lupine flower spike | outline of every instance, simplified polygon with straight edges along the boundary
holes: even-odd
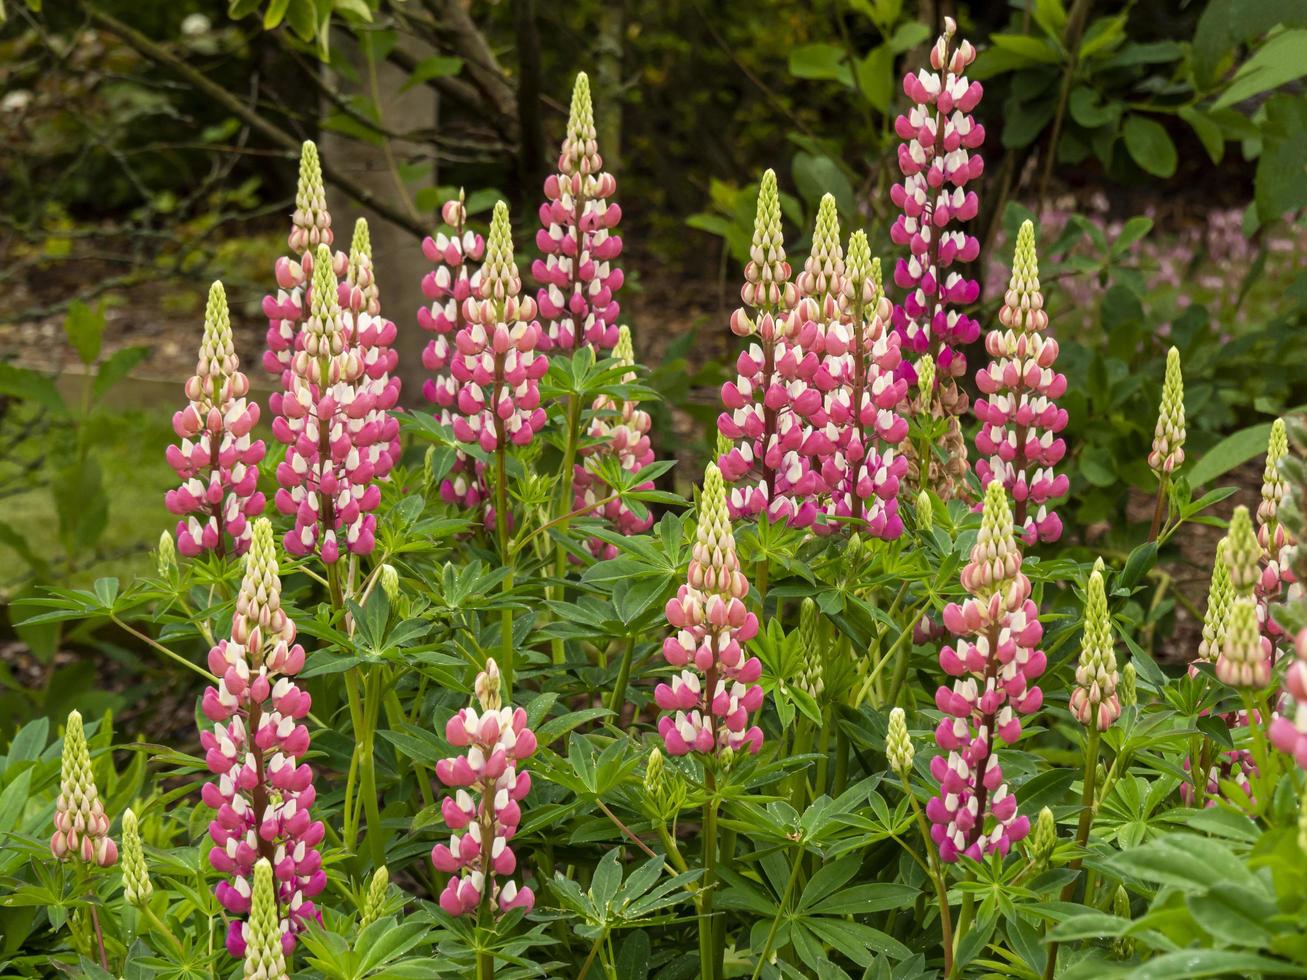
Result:
[[[226,298],[221,282],[212,283],[206,307],[204,330],[194,375],[186,382],[187,407],[173,416],[173,427],[181,442],[168,448],[166,458],[183,482],[165,495],[167,509],[181,517],[176,527],[177,550],[191,558],[208,549],[221,556],[229,552],[242,555],[250,543],[250,520],[264,511],[265,496],[257,490],[258,464],[265,456],[265,444],[249,435],[261,416],[257,402],[247,401],[249,381],[241,371],[234,347]]]
[[[859,231],[850,236],[841,301],[842,318],[826,334],[827,365],[837,384],[824,403],[830,451],[822,461],[821,476],[827,490],[827,518],[853,520],[857,528],[883,540],[897,538],[904,528],[898,512],[898,486],[907,472],[908,460],[892,448],[906,437],[909,426],[897,410],[909,390],[907,378],[896,378],[894,372],[901,359],[899,337],[890,330],[891,305],[883,293],[879,260],[872,258],[865,232]]]
[[[67,717],[61,761],[60,791],[57,798],[54,819],[55,830],[50,843],[52,855],[61,860],[76,858],[86,863],[106,867],[112,866],[118,859],[117,845],[108,835],[110,822],[104,811],[94,779],[89,752],[80,713],[74,709]]]
[[[762,729],[748,722],[763,702],[760,659],[746,656],[743,646],[758,633],[758,619],[743,604],[750,589],[737,557],[722,475],[714,463],[707,466],[699,506],[699,520],[687,581],[665,607],[667,619],[676,633],[664,640],[663,657],[678,672],[655,689],[655,700],[664,713],[657,726],[669,754],[678,756],[693,752],[712,754],[747,748],[755,754],[762,744]]]
[[[255,524],[230,634],[209,651],[208,666],[219,682],[205,691],[200,709],[213,726],[200,732],[207,765],[216,778],[203,787],[202,800],[216,812],[208,828],[215,847],[209,851],[209,863],[225,878],[214,888],[218,901],[232,917],[227,937],[228,952],[237,957],[245,955],[251,931],[265,936],[267,923],[256,924],[251,912],[256,862],[265,861],[276,878],[271,912],[280,942],[287,953],[295,946],[295,935],[321,916],[312,900],[327,883],[318,848],[325,826],[311,817],[316,795],[313,769],[300,761],[309,749],[310,737],[303,720],[311,708],[311,698],[292,679],[304,667],[305,651],[295,640],[296,626],[281,607],[277,554],[270,522],[261,517]],[[251,916],[251,923],[243,927],[243,916]]]
[[[272,866],[266,858],[261,858],[255,866],[249,921],[243,925],[241,940],[246,949],[243,977],[247,980],[288,980],[289,975],[285,958],[284,927],[279,915],[278,902]]]
[[[287,240],[291,254],[279,258],[274,266],[279,293],[263,299],[263,310],[269,322],[266,338],[267,348],[263,357],[263,367],[281,382],[289,369],[302,326],[309,313],[309,299],[307,295],[312,280],[314,253],[319,245],[331,246],[333,239],[331,217],[326,205],[325,190],[317,148],[310,140],[302,145],[295,209],[292,218],[292,228]]]
[[[961,640],[956,647],[946,645],[940,652],[941,667],[957,680],[936,690],[936,705],[945,716],[936,730],[936,740],[943,752],[931,760],[931,773],[940,783],[940,793],[928,803],[927,812],[942,861],[952,863],[963,853],[978,860],[992,851],[1003,855],[1029,832],[1029,818],[1017,814],[1017,801],[1006,785],[996,751],[999,741],[1012,746],[1021,735],[1020,715],[1039,710],[1043,694],[1035,682],[1045,669],[1046,655],[1036,647],[1043,636],[1037,609],[1030,597],[1030,582],[1021,570],[1022,557],[1016,541],[1008,501],[1002,485],[995,480],[987,486],[980,531],[960,580],[971,596],[963,604],[950,603],[943,612],[944,625]]]
[[[129,809],[124,812],[122,822],[123,844],[122,850],[123,868],[124,898],[130,905],[140,908],[148,905],[153,893],[153,889],[144,853],[136,815]]]
[[[905,779],[912,771],[914,755],[914,749],[907,727],[903,709],[897,706],[892,708],[889,716],[886,743],[886,757],[891,770]]]
[[[598,147],[588,75],[579,72],[575,82],[567,128],[558,161],[558,172],[544,181],[546,200],[540,208],[541,227],[535,240],[544,258],[534,261],[531,274],[542,285],[536,298],[543,321],[541,348],[571,350],[585,343],[602,352],[617,344],[620,307],[614,298],[623,283],[623,272],[611,263],[621,254],[622,240],[614,232],[621,218],[620,206],[610,201],[616,191],[616,179],[604,170]]]
[[[895,120],[896,133],[904,141],[898,149],[898,163],[905,180],[891,189],[891,200],[903,211],[890,230],[893,243],[908,247],[909,257],[899,260],[894,271],[895,284],[908,292],[894,314],[894,327],[902,338],[905,351],[933,354],[940,379],[940,398],[943,409],[951,415],[966,411],[966,396],[952,382],[966,373],[966,362],[960,348],[978,339],[979,323],[958,309],[976,302],[980,286],[952,267],[976,260],[980,244],[974,236],[949,225],[974,219],[979,209],[976,193],[965,188],[983,173],[983,160],[976,151],[984,141],[985,130],[971,115],[984,93],[980,82],[968,81],[965,72],[977,53],[966,39],[955,44],[956,22],[945,17],[945,29],[931,50],[929,66],[903,78],[903,89],[913,107]]]
[[[1152,447],[1148,459],[1149,465],[1160,481],[1164,482],[1183,462],[1185,457],[1183,448],[1186,438],[1183,383],[1179,351],[1172,346],[1168,351],[1164,387]]]
[[[974,467],[983,485],[998,478],[1015,500],[1015,522],[1026,544],[1056,541],[1061,535],[1062,521],[1047,505],[1068,492],[1068,476],[1053,471],[1065,454],[1066,444],[1058,435],[1067,425],[1067,413],[1054,401],[1066,391],[1066,378],[1052,369],[1060,350],[1056,340],[1046,335],[1048,320],[1040,287],[1033,223],[1025,221],[1019,232],[1009,285],[998,318],[999,326],[986,335],[985,346],[992,360],[976,374],[976,383],[985,397],[975,403],[974,410],[982,425],[976,435],[977,460]]]
[[[741,294],[744,304],[733,313],[729,327],[736,336],[756,339],[736,359],[737,379],[724,383],[721,392],[724,409],[718,419],[718,431],[735,445],[718,459],[721,475],[732,485],[728,502],[731,516],[755,516],[765,512],[770,519],[805,528],[813,522],[817,509],[812,499],[819,481],[812,469],[805,440],[811,430],[794,404],[810,389],[799,373],[817,369],[816,353],[805,363],[803,349],[788,334],[800,326],[791,314],[798,301],[798,289],[791,281],[783,243],[779,196],[774,172],[768,169],[761,180],[750,255]],[[801,326],[815,334],[815,323]],[[812,396],[804,407],[814,408]]]
[[[573,489],[573,508],[578,511],[590,507],[610,495],[608,487],[597,476],[593,469],[594,462],[606,456],[615,458],[627,473],[636,474],[655,460],[648,433],[652,423],[650,415],[634,401],[623,401],[619,404],[607,395],[599,395],[593,403],[594,418],[587,433],[592,444],[581,448],[581,461],[574,466]],[[620,500],[613,500],[592,514],[605,518],[617,531],[628,535],[641,533],[653,525],[653,515],[647,512],[642,519]],[[634,351],[629,328],[622,324],[613,357],[627,368],[634,368]],[[616,557],[618,548],[594,537],[589,543],[590,550],[598,557],[608,559]],[[623,376],[624,383],[634,382],[636,375],[631,371]],[[650,481],[639,485],[638,489],[652,489],[654,484]]]
[[[1288,482],[1280,471],[1280,463],[1288,454],[1288,445],[1285,425],[1283,419],[1276,419],[1272,424],[1266,457],[1260,502],[1257,511],[1257,533],[1262,552],[1262,568],[1257,594],[1262,604],[1264,629],[1274,643],[1283,635],[1283,630],[1270,614],[1269,604],[1280,597],[1283,590],[1297,582],[1289,556],[1289,550],[1297,543],[1278,517],[1288,491]]]
[[[536,352],[540,337],[535,300],[521,296],[521,280],[514,262],[508,207],[501,201],[495,206],[481,274],[479,297],[466,300],[462,308],[466,324],[457,334],[451,372],[459,387],[453,429],[460,442],[478,443],[486,453],[495,452],[498,446],[527,445],[546,422],[546,411],[541,407],[538,382],[548,368],[548,358]]]
[[[361,913],[359,924],[360,932],[373,922],[380,918],[385,906],[389,881],[388,869],[383,865],[376,870],[371,880]]]
[[[288,384],[273,407],[280,414],[273,422],[273,434],[286,445],[285,457],[275,473],[281,486],[274,499],[280,513],[294,516],[294,525],[284,537],[287,552],[299,556],[318,552],[325,563],[334,564],[345,550],[358,555],[369,555],[375,546],[375,517],[372,513],[381,499],[370,447],[386,435],[373,414],[378,406],[377,397],[364,380],[363,365],[358,349],[351,349],[329,248],[321,244],[314,261],[311,314],[305,324],[286,378]]]
[[[467,324],[463,309],[468,300],[480,300],[480,264],[485,252],[485,238],[468,228],[464,191],[460,189],[458,198],[446,201],[441,210],[442,220],[451,232],[440,231],[423,241],[424,255],[437,266],[422,279],[422,289],[431,305],[419,309],[417,317],[421,328],[435,335],[422,351],[423,367],[434,375],[424,383],[423,394],[428,401],[438,406],[436,415],[442,424],[452,426],[460,387],[449,369],[457,354],[453,343]],[[451,471],[441,484],[440,493],[445,502],[471,509],[476,507],[487,495],[479,464],[460,450]]]
[[[377,430],[366,450],[375,480],[384,480],[400,456],[399,422],[391,413],[398,405],[401,381],[397,374],[398,352],[393,348],[397,335],[397,324],[381,315],[380,293],[375,279],[369,230],[366,220],[360,216],[356,222],[349,254],[337,253],[333,262],[337,272],[344,271],[344,278],[338,283],[338,297],[345,325],[348,345],[357,355],[363,368],[357,385],[368,393],[372,403],[365,424]]]
[[[1095,727],[1101,732],[1106,731],[1120,715],[1121,707],[1117,692],[1119,678],[1101,568],[1101,558],[1092,572],[1088,583],[1081,654],[1075,674],[1076,684],[1070,696],[1070,711],[1082,725]]]
[[[510,843],[521,821],[520,802],[530,790],[531,779],[523,764],[536,751],[536,737],[526,723],[525,709],[502,703],[500,671],[492,658],[475,680],[475,693],[479,707],[465,707],[451,717],[446,726],[446,738],[453,747],[467,750],[463,755],[442,760],[435,766],[438,779],[456,792],[442,800],[441,814],[452,832],[448,845],[438,843],[430,854],[435,869],[452,875],[439,898],[440,907],[453,916],[475,914],[484,901],[504,912],[517,907],[529,911],[535,902],[532,890],[510,879],[516,869],[516,857]]]

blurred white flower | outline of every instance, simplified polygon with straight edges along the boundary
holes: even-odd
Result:
[[[182,36],[194,38],[207,34],[212,26],[208,17],[201,13],[192,13],[185,18],[181,25]]]
[[[0,112],[18,112],[26,108],[32,99],[32,91],[19,89],[6,93],[0,103]]]

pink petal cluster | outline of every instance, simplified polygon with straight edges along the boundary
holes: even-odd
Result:
[[[377,434],[366,448],[374,479],[384,480],[398,460],[401,452],[399,421],[390,413],[398,407],[401,380],[396,373],[399,357],[394,345],[397,335],[396,323],[382,316],[379,292],[375,279],[368,226],[365,219],[360,217],[357,221],[349,255],[338,252],[333,260],[337,275],[343,269],[345,277],[338,285],[338,301],[341,306],[347,345],[356,352],[363,368],[357,386],[371,398],[372,403],[365,425],[375,428]]]
[[[521,822],[520,802],[530,790],[532,780],[521,764],[535,752],[537,738],[527,724],[525,709],[502,704],[500,674],[493,658],[477,677],[475,689],[480,707],[465,707],[451,717],[446,726],[446,738],[452,746],[467,750],[461,755],[439,761],[435,769],[439,780],[456,792],[442,800],[441,815],[452,832],[449,844],[437,844],[430,854],[435,869],[452,875],[439,898],[440,907],[453,916],[475,914],[485,900],[505,912],[516,907],[530,911],[535,900],[531,888],[496,879],[513,875],[518,864],[510,842]]]
[[[180,516],[175,532],[179,552],[191,558],[208,549],[221,556],[229,552],[242,555],[250,544],[250,519],[263,512],[265,496],[257,490],[258,465],[266,453],[263,440],[252,440],[250,434],[260,417],[258,403],[246,400],[250,384],[240,368],[234,345],[225,295],[221,282],[212,283],[206,309],[204,333],[194,374],[185,385],[189,405],[173,415],[173,427],[181,442],[167,447],[166,458],[183,483],[166,494],[165,503],[169,511]]]
[[[750,715],[761,707],[764,693],[760,683],[761,661],[745,655],[744,644],[758,633],[758,618],[743,604],[750,588],[737,558],[722,476],[716,465],[709,463],[706,470],[695,542],[686,582],[664,608],[668,622],[677,632],[664,640],[663,657],[678,672],[655,688],[655,702],[666,713],[659,718],[658,729],[669,754],[677,756],[693,752],[708,754],[745,749],[756,754],[764,738],[758,725],[750,725]]]
[[[380,502],[380,489],[374,482],[377,461],[389,463],[389,451],[383,451],[374,459],[372,448],[388,431],[379,410],[377,393],[366,379],[361,349],[350,345],[351,330],[339,303],[339,289],[328,245],[320,243],[314,262],[311,313],[296,339],[294,356],[284,378],[285,390],[270,397],[270,406],[277,415],[272,426],[274,435],[286,445],[285,458],[275,471],[280,487],[274,499],[280,513],[294,516],[294,525],[283,538],[287,552],[300,556],[318,553],[327,565],[337,561],[345,550],[358,555],[370,554],[375,545],[375,516],[371,513]]]
[[[109,835],[110,823],[98,794],[80,712],[73,710],[68,717],[61,756],[60,780],[53,821],[55,829],[50,842],[51,853],[58,860],[79,859],[89,865],[109,868],[118,861],[118,846]]]
[[[1011,277],[998,318],[999,326],[987,334],[984,345],[992,360],[976,374],[977,387],[986,396],[977,400],[973,409],[981,424],[975,438],[978,457],[974,466],[983,486],[998,479],[1015,501],[1015,523],[1026,545],[1056,541],[1062,534],[1062,520],[1047,505],[1069,491],[1068,477],[1053,470],[1066,453],[1066,442],[1058,436],[1068,422],[1067,412],[1055,402],[1066,390],[1066,377],[1053,369],[1059,350],[1057,340],[1045,335],[1048,323],[1039,282],[1033,223],[1025,221],[1019,233]]]
[[[966,39],[953,46],[956,23],[946,16],[945,29],[930,52],[930,65],[904,77],[902,87],[913,107],[896,119],[895,131],[903,141],[898,150],[898,163],[905,180],[891,189],[891,199],[903,211],[890,230],[893,243],[909,248],[909,257],[898,261],[894,274],[895,285],[907,291],[902,305],[894,311],[894,325],[907,351],[932,354],[941,377],[961,377],[966,371],[965,357],[959,348],[978,339],[979,323],[956,308],[976,302],[980,286],[952,266],[976,260],[980,245],[974,236],[949,224],[975,218],[979,207],[976,194],[965,187],[983,173],[983,158],[971,152],[983,144],[985,131],[971,116],[984,91],[978,82],[969,82],[964,72],[977,53]]]
[[[1298,766],[1307,770],[1307,627],[1297,634],[1294,644],[1294,658],[1284,674],[1284,691],[1288,698],[1281,713],[1273,716],[1269,728],[1269,735],[1272,742],[1279,750],[1292,756]]]
[[[961,854],[978,860],[993,851],[1003,855],[1029,832],[1029,818],[1017,813],[1017,801],[1005,783],[996,751],[996,738],[1011,746],[1021,735],[1020,715],[1037,711],[1042,703],[1042,690],[1034,683],[1046,667],[1045,653],[1037,648],[1043,633],[1028,578],[1021,571],[1022,556],[1014,537],[1011,515],[1002,485],[994,481],[987,488],[981,530],[960,579],[971,596],[963,604],[950,603],[943,612],[944,625],[960,639],[956,647],[946,645],[940,652],[941,667],[955,682],[938,687],[935,704],[945,716],[935,731],[942,753],[931,760],[931,772],[940,783],[940,794],[929,801],[926,811],[942,861],[955,862]]]
[[[581,461],[575,465],[573,480],[573,509],[601,516],[623,535],[640,534],[653,524],[653,514],[647,512],[641,519],[620,499],[611,500],[600,508],[594,509],[597,503],[611,495],[608,485],[601,480],[593,468],[594,461],[607,457],[615,458],[626,473],[636,474],[654,462],[654,455],[648,434],[652,423],[650,415],[639,408],[637,402],[624,400],[619,403],[607,395],[599,395],[593,403],[594,418],[587,432],[590,444],[580,449]],[[634,365],[634,354],[629,329],[622,325],[613,358],[630,368]],[[589,540],[589,548],[596,557],[610,559],[617,556],[618,548],[597,538]],[[628,372],[623,378],[624,384],[635,381],[635,372]],[[637,489],[653,489],[652,480],[638,485]]]
[[[825,515],[830,519],[852,520],[860,531],[882,539],[896,539],[903,530],[897,500],[900,483],[906,473],[909,460],[893,448],[908,435],[908,425],[898,410],[907,394],[908,380],[894,375],[901,361],[900,338],[890,330],[891,306],[881,287],[879,260],[873,260],[865,234],[859,230],[850,240],[839,305],[841,316],[830,323],[824,335],[825,371],[834,382],[824,401],[820,422],[826,423],[818,432],[826,441],[819,449]]]
[[[765,513],[770,520],[786,521],[797,528],[812,525],[817,513],[815,498],[821,483],[811,459],[818,447],[810,441],[814,429],[803,416],[820,408],[821,393],[809,384],[821,363],[815,349],[818,325],[792,313],[799,299],[783,246],[779,198],[774,171],[767,170],[760,185],[751,252],[741,293],[744,304],[731,316],[730,329],[737,336],[757,339],[736,358],[737,380],[725,382],[720,392],[725,410],[718,417],[718,433],[735,444],[717,460],[722,475],[730,485],[729,508],[732,516],[754,516]]]
[[[314,251],[321,245],[332,245],[333,235],[317,148],[311,141],[305,141],[302,148],[295,206],[288,241],[290,254],[278,258],[275,265],[275,276],[278,287],[277,295],[265,296],[262,307],[268,322],[263,367],[284,384],[311,303],[307,294],[312,280]]]
[[[558,172],[546,178],[544,189],[547,200],[539,207],[541,226],[535,240],[543,257],[532,264],[532,277],[541,285],[536,300],[545,325],[540,348],[572,350],[584,342],[599,351],[610,349],[617,343],[620,306],[613,297],[623,284],[623,272],[611,263],[621,254],[622,239],[613,232],[621,218],[621,206],[609,202],[616,190],[616,179],[604,170],[598,149],[588,77],[582,72],[576,78],[568,123],[558,162]]]
[[[206,689],[200,709],[214,727],[200,731],[205,760],[215,779],[203,787],[202,800],[216,812],[208,828],[214,845],[208,854],[211,866],[225,877],[214,889],[218,901],[231,916],[226,944],[233,957],[245,955],[241,918],[250,912],[254,865],[263,857],[272,865],[283,929],[282,944],[287,953],[294,947],[296,934],[321,916],[313,901],[327,883],[318,847],[326,832],[310,811],[316,799],[313,768],[299,761],[309,750],[310,736],[303,722],[311,707],[310,695],[292,681],[304,665],[306,651],[295,641],[296,627],[281,607],[277,556],[270,523],[262,517],[256,522],[230,634],[209,651],[208,667],[219,683]]]
[[[459,197],[445,202],[441,210],[442,220],[451,232],[439,231],[423,241],[423,252],[436,267],[422,279],[422,290],[431,304],[418,310],[417,318],[422,329],[434,334],[422,353],[422,365],[434,375],[424,383],[423,393],[427,400],[437,406],[436,416],[443,425],[453,426],[460,385],[449,371],[456,352],[453,342],[467,325],[462,309],[469,300],[479,301],[480,270],[477,266],[485,254],[485,238],[468,228],[464,193],[460,188]],[[456,451],[455,463],[442,483],[439,493],[446,502],[470,509],[475,508],[487,495],[480,464],[461,451]]]
[[[479,297],[470,297],[463,303],[464,326],[457,335],[450,370],[459,387],[456,404],[460,414],[453,419],[454,436],[462,442],[478,444],[488,454],[508,445],[525,446],[546,423],[546,411],[541,407],[538,381],[548,369],[548,358],[536,352],[541,336],[534,299],[521,296],[521,280],[514,261],[507,206],[501,201],[495,206],[480,283]]]

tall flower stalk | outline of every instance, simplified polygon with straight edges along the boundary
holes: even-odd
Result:
[[[219,556],[244,553],[250,545],[250,520],[263,512],[266,498],[257,488],[258,465],[266,453],[263,441],[250,438],[260,415],[258,403],[247,400],[249,384],[236,355],[225,293],[220,281],[212,283],[206,305],[204,329],[194,373],[185,386],[188,405],[173,416],[173,427],[181,442],[167,448],[166,458],[183,483],[166,494],[165,503],[171,512],[180,516],[175,532],[178,550],[191,558],[209,549]]]
[[[1149,466],[1158,480],[1158,488],[1153,516],[1148,539],[1155,541],[1161,529],[1166,511],[1166,500],[1173,473],[1180,467],[1185,457],[1183,448],[1186,438],[1183,382],[1179,351],[1173,346],[1168,351],[1163,391],[1151,450],[1148,459]]]
[[[1019,231],[1009,285],[998,315],[998,327],[987,334],[985,344],[992,361],[976,374],[977,387],[988,397],[977,400],[973,408],[981,424],[976,436],[976,472],[983,484],[999,479],[1015,501],[1014,521],[1026,545],[1056,541],[1061,535],[1062,521],[1047,505],[1055,498],[1065,496],[1069,487],[1068,477],[1053,470],[1065,454],[1066,444],[1058,435],[1067,425],[1067,412],[1055,403],[1066,390],[1066,378],[1052,369],[1059,352],[1057,341],[1046,334],[1048,323],[1040,285],[1033,224],[1026,220]]]
[[[1020,715],[1039,710],[1043,694],[1035,682],[1047,666],[1044,652],[1036,648],[1042,637],[1037,608],[1030,598],[1031,584],[1021,569],[1022,556],[1014,536],[1011,513],[1002,483],[990,482],[985,494],[981,529],[960,579],[971,597],[961,604],[950,603],[943,612],[944,625],[959,639],[957,646],[945,646],[940,653],[941,667],[955,679],[951,687],[943,684],[936,693],[936,705],[945,716],[935,731],[942,753],[931,760],[931,773],[940,783],[940,793],[929,802],[926,812],[932,823],[931,834],[945,863],[955,862],[963,854],[978,860],[993,851],[1005,856],[1013,843],[1027,836],[1030,819],[1017,813],[1017,801],[1006,785],[996,752],[998,740],[1013,746],[1021,734]]]
[[[206,763],[215,778],[203,787],[202,801],[216,813],[208,828],[214,845],[209,854],[210,865],[225,878],[214,888],[218,901],[231,916],[226,947],[235,958],[245,955],[250,938],[243,918],[251,915],[256,862],[267,861],[275,883],[274,910],[282,949],[289,954],[297,933],[321,916],[312,900],[327,883],[318,846],[326,833],[323,823],[312,818],[312,807],[316,799],[313,768],[300,761],[309,750],[310,736],[303,721],[312,706],[310,696],[292,680],[304,666],[305,650],[295,641],[296,626],[281,607],[281,585],[271,523],[261,517],[255,524],[230,633],[209,651],[208,668],[219,681],[205,690],[200,709],[213,727],[200,730]]]

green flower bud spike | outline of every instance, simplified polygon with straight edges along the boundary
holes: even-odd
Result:
[[[369,227],[364,217],[358,217],[356,221],[353,232],[350,249],[351,256],[358,255],[370,260],[372,255]]]
[[[1229,567],[1227,562],[1228,538],[1223,538],[1218,543],[1211,576],[1202,632],[1202,638],[1198,650],[1198,659],[1214,664],[1219,657],[1225,641],[1234,593],[1230,580]]]
[[[886,739],[886,755],[889,766],[900,778],[907,779],[912,770],[914,755],[914,749],[906,723],[904,711],[898,706],[891,709],[888,720],[888,727]]]
[[[379,919],[384,909],[388,890],[389,878],[387,868],[383,865],[376,870],[371,880],[360,918],[359,927],[360,932],[373,922]]]
[[[1047,867],[1056,848],[1058,837],[1055,819],[1051,809],[1045,805],[1039,812],[1031,836],[1030,855],[1037,868],[1043,869]]]
[[[930,532],[934,525],[934,511],[929,492],[923,488],[918,494],[915,503],[915,515],[919,532],[924,534]]]
[[[790,273],[783,242],[782,218],[776,175],[770,168],[763,175],[759,188],[749,260],[745,268],[745,283],[740,294],[744,303],[762,313],[779,313],[794,306],[797,300],[798,290],[789,280]],[[733,324],[732,329],[738,335],[746,335],[742,325]]]
[[[1119,697],[1122,708],[1137,705],[1137,672],[1132,661],[1128,661],[1122,669]]]
[[[1076,685],[1070,696],[1069,706],[1072,713],[1084,726],[1093,725],[1100,731],[1106,731],[1120,714],[1120,704],[1117,693],[1118,676],[1110,618],[1107,606],[1100,558],[1090,576],[1085,607],[1085,621],[1080,658],[1075,674]]]
[[[281,941],[282,930],[274,888],[272,867],[266,858],[258,861],[254,869],[254,880],[249,918],[244,927],[246,946],[243,977],[247,980],[288,980],[288,973]]]
[[[109,867],[116,863],[118,856],[117,845],[108,835],[110,822],[104,811],[94,779],[89,752],[80,713],[74,709],[67,718],[61,761],[60,791],[57,798],[54,819],[55,830],[50,843],[52,854],[60,860],[79,859],[87,864]]]
[[[148,905],[153,891],[139,831],[137,818],[132,809],[127,809],[122,818],[122,864],[124,891],[124,899],[132,906],[142,908]]]
[[[838,302],[842,288],[844,273],[844,261],[836,202],[834,196],[828,193],[821,198],[815,224],[810,254],[797,281],[801,293],[819,303],[819,314],[829,301]]]
[[[1179,351],[1173,346],[1168,352],[1164,386],[1152,448],[1149,457],[1149,465],[1160,481],[1165,481],[1184,461],[1184,446],[1186,435],[1183,397],[1184,393]]]
[[[1227,538],[1226,562],[1230,581],[1235,596],[1240,598],[1253,596],[1261,575],[1260,562],[1262,554],[1247,507],[1241,505],[1235,509],[1229,527]]]
[[[302,255],[322,245],[330,245],[333,239],[330,216],[327,207],[323,177],[317,147],[312,141],[305,141],[302,146],[294,212],[288,243],[293,252]]]
[[[1234,601],[1225,642],[1215,668],[1217,678],[1231,687],[1257,689],[1264,687],[1270,682],[1271,662],[1269,643],[1264,646],[1257,610],[1257,600],[1252,596],[1238,596]]]
[[[1112,915],[1127,920],[1131,919],[1131,905],[1128,893],[1122,885],[1118,885],[1113,897],[1112,908]],[[1123,959],[1128,958],[1133,955],[1135,942],[1132,938],[1127,936],[1114,939],[1112,945],[1114,955]]]
[[[400,582],[398,570],[388,562],[380,567],[379,575],[381,587],[389,602],[392,606],[398,601],[400,594]]]
[[[917,410],[919,415],[929,413],[934,388],[936,371],[934,358],[927,352],[916,363],[918,397]]]
[[[822,652],[819,632],[819,612],[816,604],[812,598],[806,597],[801,604],[799,634],[801,664],[796,684],[815,700],[821,697],[825,689],[824,678],[824,656]]]
[[[177,569],[177,553],[172,533],[164,530],[160,537],[157,553],[157,570],[160,578],[170,578]]]

